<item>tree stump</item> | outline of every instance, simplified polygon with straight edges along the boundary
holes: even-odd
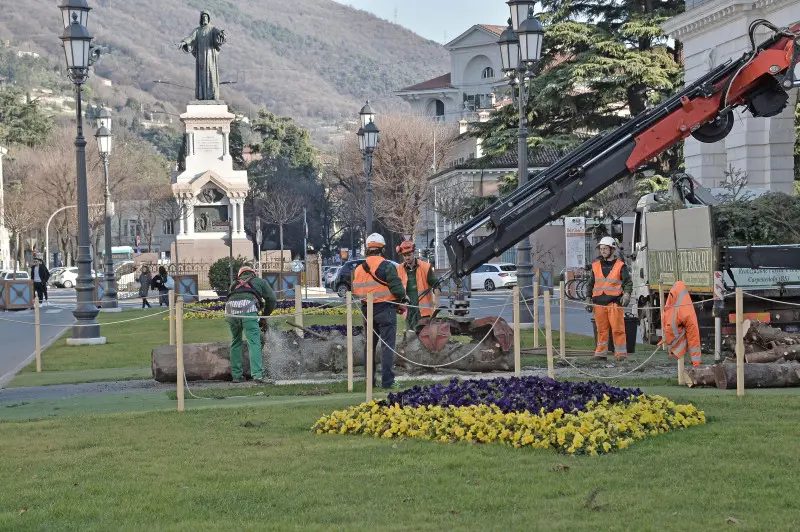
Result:
[[[781,363],[744,364],[744,388],[772,388],[800,386],[800,363],[796,362]],[[718,364],[714,366],[716,386],[720,389],[735,389],[737,384],[735,364]]]
[[[684,371],[684,379],[688,387],[716,386],[714,365],[707,365],[705,366],[691,367]]]

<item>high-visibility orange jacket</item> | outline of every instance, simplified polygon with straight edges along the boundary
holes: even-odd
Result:
[[[619,297],[623,296],[623,288],[622,271],[625,264],[622,260],[617,259],[607,277],[603,274],[601,260],[595,260],[592,265],[594,284],[592,288],[592,298],[598,298],[602,296]]]
[[[664,340],[667,344],[670,355],[679,358],[689,352],[693,366],[699,366],[701,362],[701,346],[698,322],[695,309],[685,283],[681,281],[677,281],[670,291],[665,306],[664,314],[662,318],[662,326],[664,333]]]
[[[381,279],[378,275],[378,268],[387,260],[379,256],[368,256],[365,263],[358,266],[353,273],[353,293],[357,298],[366,299],[368,294],[373,293],[373,303],[380,303],[390,301],[395,301],[401,299],[392,294],[388,280]]]
[[[416,262],[417,266],[415,270],[417,293],[420,294],[431,287],[428,282],[429,273],[431,268],[431,263],[417,259]],[[418,302],[420,314],[423,317],[431,316],[434,311],[434,303],[433,292],[432,290],[424,296]],[[405,265],[401,263],[397,267],[397,273],[405,289],[408,285],[408,276]]]

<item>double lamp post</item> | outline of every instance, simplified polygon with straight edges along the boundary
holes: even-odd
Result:
[[[507,28],[502,32],[499,41],[502,69],[509,79],[512,87],[518,86],[518,107],[519,115],[518,140],[518,190],[528,183],[528,171],[527,120],[525,84],[527,80],[535,75],[533,68],[540,59],[544,29],[533,13],[535,1],[525,0],[508,0],[511,13]],[[539,303],[532,300],[534,279],[530,237],[526,237],[518,244],[516,262],[518,283],[520,287],[520,297],[527,301],[533,301],[531,306],[522,305],[520,320],[523,324],[533,324],[531,307]]]
[[[69,80],[73,82],[75,89],[77,132],[74,144],[76,149],[78,232],[78,250],[77,257],[78,273],[76,289],[77,301],[73,314],[76,320],[73,326],[72,337],[66,341],[71,345],[104,344],[106,339],[100,336],[100,328],[96,320],[98,309],[94,299],[94,285],[91,272],[92,260],[89,232],[88,195],[86,161],[86,140],[83,134],[81,86],[88,80],[89,68],[99,56],[99,50],[91,45],[92,38],[87,29],[90,8],[85,0],[65,0],[60,7],[64,29],[61,39],[63,44]],[[107,215],[106,230],[110,230],[110,222]],[[107,147],[110,148],[110,136],[107,136]],[[107,233],[106,238],[108,247],[110,240]]]

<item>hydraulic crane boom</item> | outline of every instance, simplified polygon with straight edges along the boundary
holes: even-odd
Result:
[[[750,24],[749,36],[753,49],[738,60],[725,62],[666,101],[642,113],[617,129],[589,140],[536,176],[525,186],[506,196],[457,229],[443,241],[452,269],[443,279],[464,277],[492,258],[498,256],[547,223],[558,218],[621,178],[634,172],[651,159],[690,135],[702,142],[716,142],[727,136],[734,124],[733,109],[744,105],[756,117],[768,117],[778,115],[788,103],[787,90],[800,85],[794,71],[800,57],[800,23],[781,30],[763,19]],[[776,34],[758,46],[753,42],[756,27],[764,25]],[[475,231],[491,221],[494,228],[492,233],[474,242],[469,239]]]

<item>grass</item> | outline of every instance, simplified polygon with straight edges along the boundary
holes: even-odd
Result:
[[[260,398],[258,402],[199,401],[183,414],[171,411],[62,417],[30,422],[0,422],[0,529],[163,530],[519,530],[726,530],[731,517],[745,530],[789,530],[797,528],[794,489],[797,482],[795,442],[800,438],[800,397],[795,390],[759,390],[740,399],[719,390],[665,389],[676,402],[692,401],[707,413],[708,425],[646,439],[621,452],[595,458],[562,456],[554,452],[489,445],[443,444],[412,440],[382,440],[351,436],[317,436],[308,429],[319,416],[355,400],[345,396]]]

